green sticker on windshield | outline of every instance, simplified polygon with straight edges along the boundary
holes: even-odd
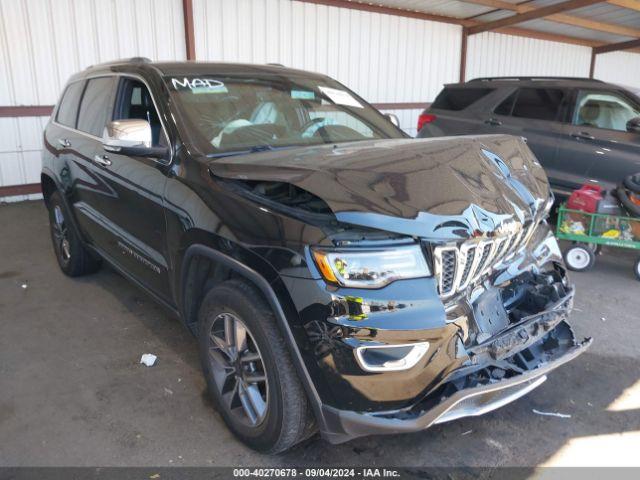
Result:
[[[315,98],[315,93],[312,91],[295,90],[291,90],[291,98],[293,99],[308,100],[314,100]]]

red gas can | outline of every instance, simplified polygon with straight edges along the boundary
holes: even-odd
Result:
[[[596,213],[598,209],[598,203],[603,200],[602,188],[601,186],[592,184],[584,184],[581,188],[572,192],[568,201],[567,206],[569,209],[582,211],[590,213]]]

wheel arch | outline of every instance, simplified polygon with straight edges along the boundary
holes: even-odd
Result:
[[[285,341],[300,379],[304,387],[321,431],[327,430],[322,409],[322,403],[307,369],[280,300],[270,282],[260,273],[236,259],[214,248],[201,244],[192,244],[186,249],[181,265],[179,298],[180,312],[184,322],[193,331],[194,322],[201,299],[196,293],[198,289],[196,283],[203,278],[198,275],[198,268],[204,258],[211,263],[218,276],[223,282],[225,278],[240,278],[247,282],[259,291],[272,309],[281,333]],[[203,296],[208,291],[204,285],[204,294],[199,294]]]
[[[46,206],[50,205],[49,204],[49,200],[52,194],[58,189],[58,185],[54,179],[53,176],[48,173],[43,171],[40,178],[41,180],[41,187],[44,201]]]

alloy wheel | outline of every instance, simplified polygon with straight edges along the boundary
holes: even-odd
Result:
[[[62,210],[58,204],[54,208],[54,218],[52,223],[53,231],[54,243],[57,251],[64,263],[67,263],[71,257],[71,249],[68,234],[68,230]]]
[[[236,315],[229,313],[221,313],[213,321],[209,336],[209,361],[215,384],[218,389],[223,405],[236,420],[249,427],[257,427],[264,421],[268,408],[268,382],[263,360],[257,345],[246,325]]]

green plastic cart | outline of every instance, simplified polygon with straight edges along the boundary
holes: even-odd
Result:
[[[604,245],[612,247],[640,250],[640,218],[586,212],[568,209],[563,203],[558,210],[556,237],[559,239],[571,241],[572,245],[564,251],[565,262],[568,268],[575,271],[586,271],[593,267],[599,248]],[[635,263],[633,272],[640,281],[640,258]]]

